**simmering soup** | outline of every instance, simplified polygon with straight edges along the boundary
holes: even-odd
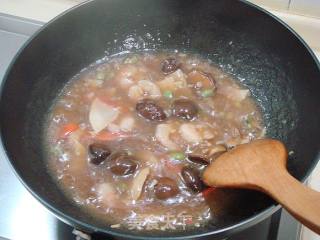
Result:
[[[89,67],[71,79],[59,95],[49,113],[46,134],[49,170],[57,182],[74,203],[114,228],[126,228],[132,230],[175,230],[201,226],[214,217],[226,200],[220,197],[214,202],[217,190],[204,185],[201,179],[201,174],[205,167],[230,148],[264,136],[265,129],[259,109],[250,95],[250,91],[209,61],[198,56],[181,53],[146,53],[128,54],[115,56]],[[208,204],[208,198],[216,204]]]

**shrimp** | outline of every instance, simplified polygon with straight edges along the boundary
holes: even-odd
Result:
[[[117,73],[115,77],[115,78],[119,83],[120,87],[125,88],[127,88],[134,84],[134,78],[133,80],[134,75],[138,72],[138,69],[132,65],[125,65],[120,68],[120,69]]]
[[[165,90],[175,91],[178,89],[187,87],[186,76],[179,68],[178,70],[171,74],[170,74],[163,79],[162,81],[158,82],[160,89],[164,91]]]
[[[175,150],[178,148],[177,144],[173,142],[170,138],[170,134],[174,132],[174,128],[169,124],[159,124],[158,126],[157,124],[155,135],[157,140],[164,146],[170,150]]]
[[[96,186],[96,192],[98,201],[109,207],[114,208],[124,208],[125,206],[123,202],[121,200],[116,191],[116,190],[111,183],[101,183]]]
[[[158,86],[154,83],[148,80],[140,80],[137,84],[130,87],[128,92],[128,96],[132,99],[134,100],[138,100],[142,99],[146,97],[153,99],[157,99],[157,98],[161,97],[161,92]]]
[[[137,85],[134,85],[130,87],[128,93],[129,98],[130,98],[134,100],[138,100],[142,98],[144,93],[142,88],[141,87]]]
[[[181,125],[179,129],[179,132],[182,138],[186,141],[192,143],[199,143],[204,140],[212,139],[214,136],[214,135],[210,129],[206,126],[202,124],[185,123]]]
[[[135,123],[135,122],[134,118],[133,118],[129,116],[122,118],[122,120],[120,122],[119,126],[121,130],[121,131],[128,132],[132,131],[134,127]]]
[[[179,129],[179,133],[180,133],[182,138],[188,142],[193,143],[198,143],[202,141],[202,138],[195,125],[190,123],[184,123],[186,124],[182,124]]]
[[[136,84],[139,80],[144,79],[148,79],[149,75],[147,70],[145,67],[141,66],[137,66],[130,64],[126,64],[122,66],[121,66],[115,77],[116,82],[118,82],[120,87],[123,89],[127,89],[132,86]]]

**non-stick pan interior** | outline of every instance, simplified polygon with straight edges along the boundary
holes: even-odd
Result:
[[[66,221],[87,230],[110,230],[106,225],[91,217],[70,203],[49,176],[46,167],[45,154],[42,147],[43,123],[49,108],[60,89],[75,74],[88,65],[105,56],[124,51],[140,51],[144,49],[161,49],[186,51],[197,53],[209,58],[227,72],[235,76],[248,87],[261,106],[268,129],[267,134],[271,137],[283,140],[292,154],[289,160],[289,169],[294,176],[301,180],[308,174],[316,162],[320,143],[320,106],[320,73],[317,64],[310,53],[298,37],[281,24],[267,14],[243,2],[228,0],[175,1],[165,0],[101,0],[87,3],[58,18],[49,24],[30,41],[17,57],[6,77],[2,90],[0,109],[2,139],[11,162],[20,177],[30,190],[60,217]],[[205,228],[189,231],[171,233],[163,232],[160,236],[183,236],[217,231],[253,217],[274,204],[270,199],[261,194],[247,191],[242,200],[235,203],[233,209],[226,216],[213,222]],[[147,239],[154,233],[143,233]],[[129,234],[136,236],[143,234],[138,232]],[[262,219],[261,213],[254,221]]]

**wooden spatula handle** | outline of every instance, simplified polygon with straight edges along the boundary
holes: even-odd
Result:
[[[271,196],[277,201],[295,217],[299,221],[306,226],[318,234],[320,234],[320,193],[313,190],[305,186],[289,174],[286,169],[280,170],[278,171],[274,171],[272,178],[260,185],[261,189]]]
[[[258,190],[264,192],[272,197],[291,213],[297,220],[320,235],[320,193],[308,188],[301,183],[289,174],[286,168],[287,156],[287,151],[285,146],[281,141],[270,139],[259,139],[246,144],[240,145],[220,156],[207,167],[202,177],[205,183],[210,186],[219,187],[245,188]]]

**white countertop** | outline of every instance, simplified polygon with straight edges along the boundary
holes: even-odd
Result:
[[[0,0],[0,12],[7,14],[35,20],[42,22],[47,22],[52,19],[59,14],[68,9],[84,1],[85,0]]]

